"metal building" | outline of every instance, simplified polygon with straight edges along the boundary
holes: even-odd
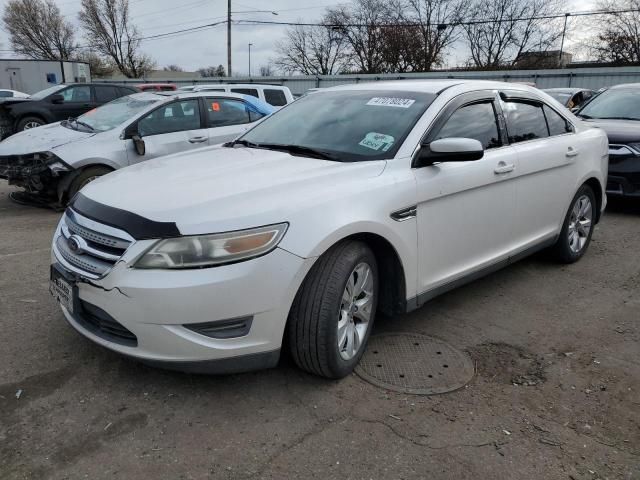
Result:
[[[87,82],[91,81],[89,64],[82,62],[59,61],[22,59],[0,59],[0,88],[11,89],[31,94],[60,83]]]

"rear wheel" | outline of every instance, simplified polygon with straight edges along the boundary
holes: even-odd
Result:
[[[593,231],[596,215],[596,200],[593,190],[587,185],[583,185],[576,194],[566,215],[562,230],[557,242],[552,248],[552,252],[557,259],[564,263],[573,263],[580,259],[586,251],[590,243]]]
[[[44,120],[38,117],[33,116],[29,116],[22,119],[18,122],[17,127],[17,131],[19,132],[27,130],[41,126],[47,124]]]
[[[311,373],[328,378],[341,378],[352,372],[363,354],[374,320],[378,297],[378,273],[376,260],[371,250],[364,243],[357,241],[346,241],[337,245],[320,257],[309,273],[296,297],[289,316],[288,333],[289,343],[293,359],[299,367]]]
[[[84,170],[72,181],[70,186],[67,192],[67,200],[71,200],[76,194],[80,190],[89,183],[99,177],[111,172],[112,170],[106,167],[98,166],[89,167]]]

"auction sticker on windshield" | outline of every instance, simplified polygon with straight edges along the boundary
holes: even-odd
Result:
[[[359,144],[359,145],[373,150],[386,152],[390,149],[393,144],[395,140],[393,136],[378,133],[374,132],[369,132],[365,137]]]
[[[366,105],[375,106],[382,106],[402,108],[408,108],[415,103],[414,99],[399,98],[391,97],[374,97],[368,101]]]

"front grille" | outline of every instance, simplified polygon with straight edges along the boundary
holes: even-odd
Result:
[[[92,278],[98,278],[104,276],[122,256],[133,241],[127,234],[84,218],[68,208],[62,219],[58,236],[55,241],[56,253],[77,273],[83,274]]]
[[[79,311],[74,316],[75,320],[88,330],[98,336],[109,341],[123,345],[137,347],[137,337],[103,310],[96,306],[79,299]]]

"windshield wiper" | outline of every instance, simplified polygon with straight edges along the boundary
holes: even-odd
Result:
[[[69,118],[68,122],[74,122],[77,124],[75,125],[80,125],[88,129],[89,131],[94,132],[95,130],[92,126],[84,122],[79,120],[75,117],[70,117],[72,118]]]
[[[223,146],[228,147],[233,147],[236,145],[242,145],[246,147],[253,148],[259,148],[259,145],[252,142],[250,142],[246,140],[245,140],[240,139],[225,143]]]
[[[598,117],[597,120],[625,120],[636,121],[640,121],[640,118],[624,117]]]
[[[579,118],[587,119],[591,119],[594,117],[589,116],[589,115],[577,113],[576,116],[580,117]]]
[[[328,152],[310,147],[291,144],[278,144],[261,143],[252,145],[256,148],[260,148],[279,151],[283,151],[294,154],[304,155],[327,160],[336,161],[342,161],[337,157]]]

